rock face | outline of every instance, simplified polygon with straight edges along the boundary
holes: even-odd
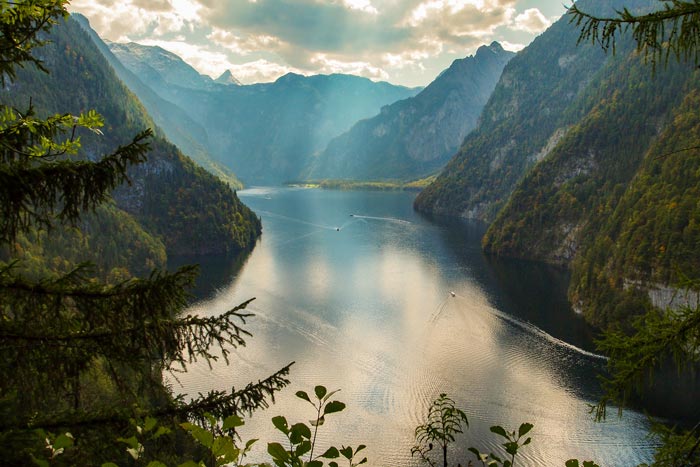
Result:
[[[514,54],[503,49],[497,42],[480,47],[475,55],[456,61],[416,96],[384,107],[378,115],[355,124],[350,131],[332,140],[325,149],[313,161],[307,176],[312,179],[337,178],[364,180],[418,178],[434,172],[441,168],[457,149],[465,137],[476,125],[478,117],[492,92],[505,65]]]
[[[214,88],[214,81],[208,76],[202,75],[178,56],[158,46],[145,46],[134,42],[124,43],[107,42],[109,49],[126,67],[147,83],[160,81],[165,84],[189,89],[204,90]]]
[[[234,85],[239,86],[243,84],[239,80],[235,78],[230,70],[227,70],[221,74],[215,81],[217,83],[227,85]]]
[[[700,174],[695,168],[700,162],[698,154],[686,151],[682,157],[658,159],[658,155],[698,144],[698,116],[690,110],[698,103],[699,72],[691,65],[672,62],[655,73],[636,51],[630,37],[619,40],[615,54],[604,54],[597,45],[577,44],[579,30],[564,17],[508,63],[475,131],[466,138],[464,144],[436,181],[417,198],[415,208],[454,216],[475,217],[492,222],[483,240],[487,252],[502,256],[541,260],[572,269],[570,300],[592,322],[602,326],[628,318],[652,305],[647,291],[678,281],[677,270],[694,277],[700,269],[700,250],[694,247],[700,240],[700,211],[690,207],[696,203]],[[605,8],[622,8],[622,2],[581,1],[580,8],[595,14],[605,14]],[[649,7],[649,1],[625,1],[625,6],[640,13]]]
[[[216,81],[201,75],[175,55],[158,48],[132,44],[112,44],[110,49],[124,66],[141,80],[160,100],[144,100],[149,112],[156,114],[164,113],[163,104],[175,107],[197,123],[194,127],[195,135],[184,125],[165,130],[168,135],[177,131],[177,137],[198,141],[215,160],[234,172],[246,183],[263,184],[277,184],[299,179],[312,154],[324,148],[329,140],[347,130],[359,120],[376,114],[382,106],[415,95],[419,90],[347,75],[320,75],[307,77],[291,73],[280,78],[276,82],[251,85],[235,85],[233,75],[225,73]],[[131,88],[141,98],[142,89]]]

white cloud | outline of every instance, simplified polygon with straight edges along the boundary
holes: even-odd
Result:
[[[546,18],[538,8],[530,8],[515,17],[513,21],[513,29],[523,31],[534,34],[540,33],[546,29],[551,25],[551,21]]]
[[[473,52],[482,44],[496,40],[517,50],[552,23],[542,12],[555,16],[556,10],[545,0],[533,7],[533,0],[74,0],[73,0],[69,9],[85,14],[101,37],[120,42],[132,41],[147,44],[157,44],[179,55],[202,73],[218,76],[224,69],[241,67],[235,74],[244,82],[254,79],[269,80],[290,71],[306,74],[334,72],[356,73],[375,79],[390,79],[400,84],[423,85],[436,76],[454,60]],[[525,1],[529,8],[522,10]]]
[[[231,65],[229,68],[234,76],[243,83],[247,83],[268,82],[273,81],[285,74],[292,72],[299,74],[305,74],[299,70],[262,59],[242,64]]]

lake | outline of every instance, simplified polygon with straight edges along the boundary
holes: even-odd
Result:
[[[366,444],[370,466],[419,466],[419,460],[411,457],[415,427],[422,422],[432,401],[444,392],[469,416],[470,428],[455,444],[452,460],[466,466],[466,447],[497,452],[498,440],[488,429],[495,423],[514,430],[523,422],[533,423],[532,444],[523,448],[520,465],[563,466],[567,458],[592,459],[605,466],[629,466],[650,460],[653,449],[645,416],[628,410],[620,420],[614,414],[604,423],[594,423],[587,407],[598,399],[596,377],[606,362],[594,353],[594,332],[566,303],[567,274],[535,263],[495,260],[484,255],[479,245],[485,227],[477,223],[434,221],[412,211],[413,192],[334,191],[294,188],[256,188],[238,192],[241,199],[261,216],[264,232],[251,254],[237,261],[215,258],[202,261],[202,276],[195,292],[199,298],[191,311],[204,315],[219,314],[250,298],[257,297],[248,308],[257,315],[249,321],[247,346],[232,353],[232,365],[197,363],[171,383],[175,392],[194,394],[215,389],[226,389],[262,379],[294,360],[290,385],[269,409],[254,414],[242,431],[243,438],[261,438],[254,458],[262,459],[268,441],[281,441],[269,419],[283,413],[291,423],[312,419],[313,409],[293,394],[299,389],[312,393],[315,384],[341,390],[335,397],[348,405],[345,411],[330,416],[319,430],[318,453],[334,442],[336,446]]]

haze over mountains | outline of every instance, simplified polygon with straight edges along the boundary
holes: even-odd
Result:
[[[505,65],[515,54],[505,50],[495,41],[492,45],[479,47],[475,55],[456,61],[415,97],[400,101],[383,108],[378,116],[356,123],[350,131],[332,140],[328,145],[312,162],[309,178],[341,178],[357,180],[396,179],[410,179],[426,176],[440,169],[454,153],[465,137],[475,126],[480,113],[491,94]]]
[[[298,178],[310,155],[324,147],[330,139],[348,129],[358,120],[376,114],[382,106],[416,94],[418,90],[348,75],[321,75],[306,77],[289,73],[274,82],[246,86],[236,85],[235,77],[225,72],[216,80],[202,75],[175,55],[160,48],[131,43],[127,44],[108,43],[109,49],[120,62],[148,88],[160,98],[177,107],[198,124],[192,128],[199,136],[191,138],[200,142],[212,158],[233,171],[247,183],[283,183]],[[161,113],[161,101],[151,100],[146,105],[153,113]],[[140,87],[133,91],[140,96]],[[180,126],[180,131],[188,131]]]
[[[504,65],[513,54],[505,51],[496,43],[481,48],[475,56],[456,61],[413,100],[420,89],[411,89],[348,75],[321,75],[306,77],[289,73],[274,82],[242,86],[228,70],[215,80],[200,74],[177,56],[161,48],[136,44],[103,43],[93,31],[91,35],[132,91],[139,96],[159,124],[176,143],[195,154],[195,158],[217,175],[226,170],[234,171],[245,183],[261,184],[280,183],[311,178],[347,178],[359,180],[395,179],[408,180],[433,173],[441,168],[476,122],[477,117],[496,83]],[[90,28],[85,18],[81,23]],[[342,134],[352,128],[352,134]]]

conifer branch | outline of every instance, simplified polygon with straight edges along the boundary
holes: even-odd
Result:
[[[97,412],[92,411],[88,413],[81,411],[61,412],[60,416],[50,415],[21,420],[0,420],[0,432],[15,430],[32,430],[38,428],[53,430],[60,428],[88,427],[125,424],[136,416],[140,417],[151,416],[158,418],[173,417],[184,417],[192,419],[200,419],[207,413],[221,418],[233,414],[248,413],[269,407],[270,401],[274,403],[276,393],[291,383],[288,378],[293,361],[265,379],[250,383],[240,390],[232,388],[230,392],[220,391],[212,391],[205,395],[200,394],[197,398],[187,403],[183,402],[183,396],[179,396],[166,406],[152,409],[115,407]]]
[[[577,4],[573,4],[567,11],[571,16],[570,22],[581,28],[579,43],[589,40],[593,43],[599,43],[604,50],[615,49],[617,37],[626,31],[631,29],[633,37],[637,44],[637,49],[644,52],[646,58],[651,54],[652,63],[655,67],[657,58],[664,59],[666,63],[672,54],[678,60],[688,61],[693,60],[696,65],[700,62],[700,0],[663,0],[664,9],[645,14],[636,15],[626,8],[621,11],[616,11],[617,17],[598,17],[580,10]]]
[[[0,164],[0,243],[8,243],[14,241],[18,233],[27,231],[36,224],[49,228],[54,211],[57,218],[61,221],[76,222],[83,211],[92,210],[109,199],[112,190],[124,182],[130,182],[127,172],[128,166],[144,163],[149,145],[144,140],[153,135],[150,129],[140,133],[127,145],[119,147],[114,153],[106,156],[97,162],[64,160],[50,162],[45,161],[29,168],[24,164]]]

